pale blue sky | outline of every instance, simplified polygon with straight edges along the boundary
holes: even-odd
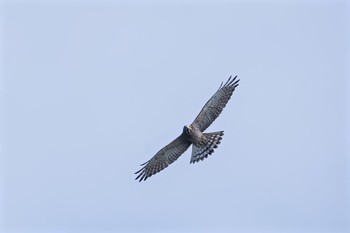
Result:
[[[1,165],[0,232],[46,232],[50,233],[89,232],[314,232],[348,232],[350,228],[349,143],[349,4],[345,1],[207,1],[151,2],[83,1],[6,1],[1,4]],[[190,164],[190,150],[165,170],[142,183],[136,182],[134,172],[160,149],[180,134],[184,125],[191,123],[208,99],[231,74],[240,76],[240,84],[224,111],[208,131],[225,130],[223,142],[211,157],[195,165]]]

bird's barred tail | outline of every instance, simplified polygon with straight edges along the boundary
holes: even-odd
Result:
[[[220,131],[216,132],[208,133],[203,133],[203,135],[206,139],[207,141],[205,145],[201,146],[197,146],[193,144],[191,160],[190,163],[193,163],[198,162],[201,160],[203,160],[209,156],[207,155],[211,155],[218,146],[219,145],[223,135],[224,135],[224,131]]]

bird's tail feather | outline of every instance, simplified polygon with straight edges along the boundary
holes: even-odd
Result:
[[[203,146],[195,145],[193,144],[192,150],[192,154],[190,163],[194,163],[203,160],[209,156],[207,155],[211,155],[218,146],[219,145],[223,135],[224,135],[224,131],[220,131],[216,132],[208,133],[203,133],[203,137],[205,138],[206,142]]]

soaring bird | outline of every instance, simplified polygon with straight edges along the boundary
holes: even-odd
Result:
[[[225,84],[221,83],[220,87],[213,96],[209,99],[193,122],[189,125],[184,125],[182,134],[160,150],[149,160],[140,166],[144,166],[134,174],[138,174],[135,180],[144,181],[148,178],[164,169],[174,162],[192,145],[192,153],[190,163],[198,162],[211,155],[218,146],[224,134],[224,131],[205,133],[204,132],[214,121],[220,114],[228,102],[236,88],[239,84],[239,80],[236,75],[233,79],[231,75]]]

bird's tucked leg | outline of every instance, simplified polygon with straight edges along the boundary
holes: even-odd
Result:
[[[222,139],[223,134],[225,133],[223,131],[219,131],[217,132],[207,133],[203,133],[200,143],[193,144],[192,149],[192,154],[190,163],[193,163],[198,162],[203,159],[208,157],[208,155],[211,155],[218,146],[218,145]]]

